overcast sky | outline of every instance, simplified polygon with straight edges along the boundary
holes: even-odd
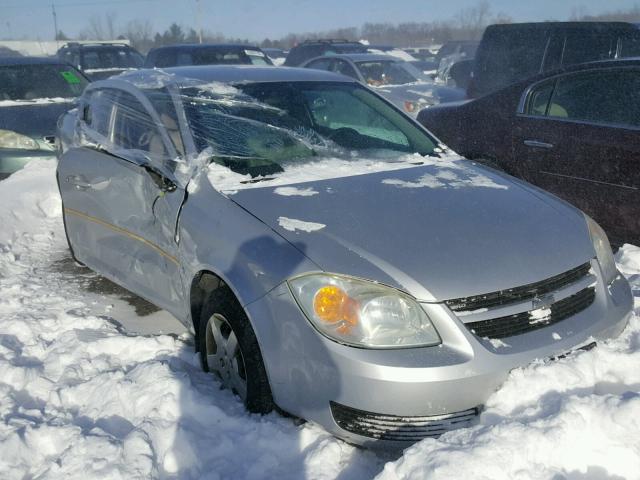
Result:
[[[264,38],[279,38],[288,33],[326,30],[339,27],[358,26],[366,22],[390,22],[447,20],[462,9],[476,5],[479,0],[237,0],[233,1],[201,0],[201,17],[202,29],[231,36],[260,40]],[[164,30],[174,21],[188,28],[196,23],[196,0],[53,0],[57,11],[59,29],[72,37],[85,28],[91,16],[115,12],[118,23],[122,25],[133,19],[149,19],[155,31]],[[590,14],[633,7],[638,0],[489,0],[494,13],[503,12],[517,21],[538,21],[551,19],[566,20],[577,7]],[[52,0],[0,0],[0,38],[7,37],[53,39]]]

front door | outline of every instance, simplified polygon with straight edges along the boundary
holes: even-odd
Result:
[[[180,277],[178,247],[176,237],[176,222],[185,191],[174,179],[171,170],[172,161],[178,154],[157,112],[150,113],[150,103],[132,93],[115,89],[95,89],[82,113],[79,142],[63,154],[59,167],[59,180],[64,206],[64,214],[71,245],[77,258],[99,272],[161,307],[178,314],[183,293]]]
[[[640,69],[609,69],[570,74],[539,85],[532,89],[524,105],[525,110],[517,117],[513,132],[513,151],[520,176],[570,202],[598,221],[616,243],[640,241],[640,142],[638,138],[640,123]]]

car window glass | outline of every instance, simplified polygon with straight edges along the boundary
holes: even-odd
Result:
[[[308,104],[311,105],[311,113],[314,120],[317,124],[334,131],[345,129],[355,130],[359,134],[389,142],[401,146],[408,146],[409,142],[406,136],[385,118],[364,102],[360,101],[353,95],[339,89],[334,90],[312,91],[305,92]]]
[[[478,91],[486,93],[501,87],[527,78],[540,72],[548,40],[547,32],[536,30],[528,31],[505,31],[495,32],[483,39],[484,47],[479,53],[476,62],[476,66],[479,70],[476,81]]]
[[[598,123],[640,126],[640,95],[638,89],[640,85],[638,71],[632,70],[625,71],[608,71],[592,72],[585,74],[572,75],[559,79],[549,107],[549,116]]]
[[[640,56],[640,36],[632,37],[625,37],[620,38],[620,57],[636,57]]]
[[[118,151],[134,150],[142,152],[151,160],[168,159],[168,153],[165,147],[161,132],[149,113],[137,98],[127,92],[120,92],[115,105],[113,134],[112,139],[114,148]]]
[[[332,59],[325,58],[321,58],[311,62],[306,66],[309,68],[323,70],[330,70],[331,62],[332,64]]]
[[[157,52],[156,58],[153,66],[162,68],[163,67],[168,67],[175,66],[177,60],[175,51],[167,50]],[[179,65],[189,65],[192,63],[185,63]],[[189,62],[191,62],[190,55],[189,56]],[[182,61],[186,61],[183,57]],[[183,55],[182,53],[179,55]]]
[[[532,89],[528,98],[525,113],[530,115],[543,116],[547,114],[547,109],[555,84],[555,80],[552,80],[539,85]]]
[[[92,131],[98,134],[101,138],[95,138],[102,144],[110,135],[109,129],[113,105],[117,94],[114,90],[108,89],[92,90],[85,105],[83,117],[85,125]]]
[[[335,60],[333,67],[333,71],[340,74],[351,77],[351,78],[358,79],[357,74],[355,70],[350,64],[343,60]]]
[[[190,52],[179,52],[177,55],[176,65],[181,66],[193,65],[193,60],[192,56]]]
[[[172,98],[166,89],[161,89],[147,95],[159,117],[162,126],[166,131],[172,144],[179,156],[184,157],[185,153],[184,143],[182,139],[182,135],[180,131],[178,115]]]
[[[564,50],[562,60],[562,65],[569,65],[591,61],[602,60],[611,58],[615,55],[617,47],[617,39],[610,35],[603,35],[585,34],[583,35],[569,35],[566,37]]]
[[[68,65],[62,64],[27,64],[23,65],[14,65],[0,66],[0,100],[16,100],[33,101],[41,99],[66,98],[71,99],[80,95],[88,82],[81,74]]]

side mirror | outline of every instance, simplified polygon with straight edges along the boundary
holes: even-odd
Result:
[[[471,60],[465,60],[455,63],[450,67],[449,74],[450,78],[455,82],[456,87],[464,89],[468,89],[467,88],[471,79],[471,74],[473,66],[474,60],[470,59]]]

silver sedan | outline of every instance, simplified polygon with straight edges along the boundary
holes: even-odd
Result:
[[[621,333],[629,318],[633,299],[627,282],[617,271],[606,235],[598,225],[575,208],[523,182],[454,155],[425,130],[362,84],[331,73],[304,69],[219,66],[140,71],[89,85],[76,108],[61,119],[58,177],[69,244],[75,259],[168,311],[193,330],[202,365],[242,400],[250,411],[264,413],[275,407],[318,424],[353,443],[400,446],[475,422],[484,403],[513,368],[581,349]]]

